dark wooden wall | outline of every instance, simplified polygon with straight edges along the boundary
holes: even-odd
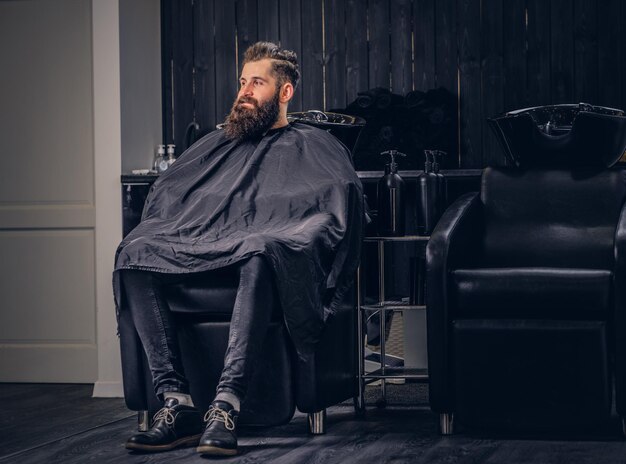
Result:
[[[201,127],[201,133],[207,132],[224,119],[236,94],[238,70],[243,52],[248,45],[258,40],[274,41],[298,53],[303,78],[289,111],[342,108],[355,99],[357,92],[380,86],[402,95],[411,90],[425,90],[441,86],[458,96],[459,132],[456,136],[459,152],[449,167],[478,168],[504,159],[486,123],[486,118],[507,110],[553,103],[583,102],[626,109],[626,0],[162,0],[162,34],[164,133],[167,142],[182,146],[186,125],[195,120]]]

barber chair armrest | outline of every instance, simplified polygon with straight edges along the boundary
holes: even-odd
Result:
[[[482,234],[483,226],[482,204],[478,193],[472,192],[464,195],[457,200],[446,210],[432,233],[426,249],[426,289],[428,358],[431,408],[434,412],[443,413],[452,412],[453,393],[452,388],[449,350],[450,346],[450,331],[448,299],[448,273],[459,264],[466,268],[476,255],[480,243],[479,239]]]
[[[615,330],[614,334],[615,344],[615,376],[616,408],[619,415],[626,418],[626,205],[624,205],[621,211],[615,234],[614,245],[615,266],[614,275],[614,288],[615,310],[614,318],[615,324]]]
[[[357,375],[357,337],[356,332],[357,316],[355,292],[353,287],[346,295],[334,314],[330,316],[313,354],[305,360],[298,359],[296,375],[297,380],[296,403],[299,410],[306,413],[314,413],[356,396],[358,392]]]
[[[118,326],[119,333],[124,396],[127,407],[131,410],[137,411],[148,410],[148,403],[145,389],[144,372],[144,355],[142,346],[129,310],[121,310],[119,317]]]
[[[426,256],[428,269],[434,268],[438,266],[471,267],[472,260],[476,257],[476,254],[484,228],[483,224],[482,205],[479,192],[469,192],[459,198],[445,211],[432,233],[428,243]]]

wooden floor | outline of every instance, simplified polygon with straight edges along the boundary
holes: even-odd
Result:
[[[240,432],[240,456],[218,460],[224,463],[332,464],[347,463],[423,463],[436,464],[504,463],[508,464],[587,463],[591,464],[626,463],[626,442],[622,438],[617,418],[593,436],[569,437],[498,438],[462,433],[449,437],[440,437],[437,432],[437,417],[431,413],[423,397],[425,386],[417,388],[417,398],[407,398],[406,391],[415,392],[417,387],[407,390],[405,386],[389,386],[389,401],[395,403],[382,410],[369,405],[365,419],[355,417],[351,404],[347,403],[328,409],[328,434],[320,436],[309,436],[306,432],[306,417],[299,413],[288,425],[271,428],[243,428]],[[207,462],[190,448],[157,454],[134,454],[125,450],[124,442],[136,427],[135,414],[127,411],[121,399],[92,399],[90,385],[58,385],[0,384],[0,399],[2,406],[0,417],[0,463],[64,463],[192,463]],[[373,404],[377,392],[371,390],[368,397]]]

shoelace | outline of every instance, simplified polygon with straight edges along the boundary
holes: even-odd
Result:
[[[157,421],[158,420],[164,419],[167,425],[172,425],[174,422],[175,418],[172,412],[173,410],[170,408],[165,407],[157,411],[157,412],[153,418],[153,423]]]
[[[210,422],[214,420],[224,423],[227,430],[231,431],[234,430],[235,426],[234,422],[230,416],[227,412],[217,407],[211,406],[207,412],[204,417],[204,422]]]

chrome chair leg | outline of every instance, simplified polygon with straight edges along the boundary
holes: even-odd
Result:
[[[453,413],[441,413],[440,416],[440,435],[453,435]]]
[[[138,431],[140,432],[144,432],[148,431],[150,424],[150,420],[149,415],[147,410],[141,410],[143,411],[138,411],[137,415],[138,421]]]
[[[364,417],[366,412],[364,396],[363,394],[359,394],[359,395],[353,398],[354,407],[355,413],[357,417]]]
[[[326,413],[326,409],[323,410],[316,412],[308,414],[308,422],[309,432],[314,435],[326,434],[325,425]]]

